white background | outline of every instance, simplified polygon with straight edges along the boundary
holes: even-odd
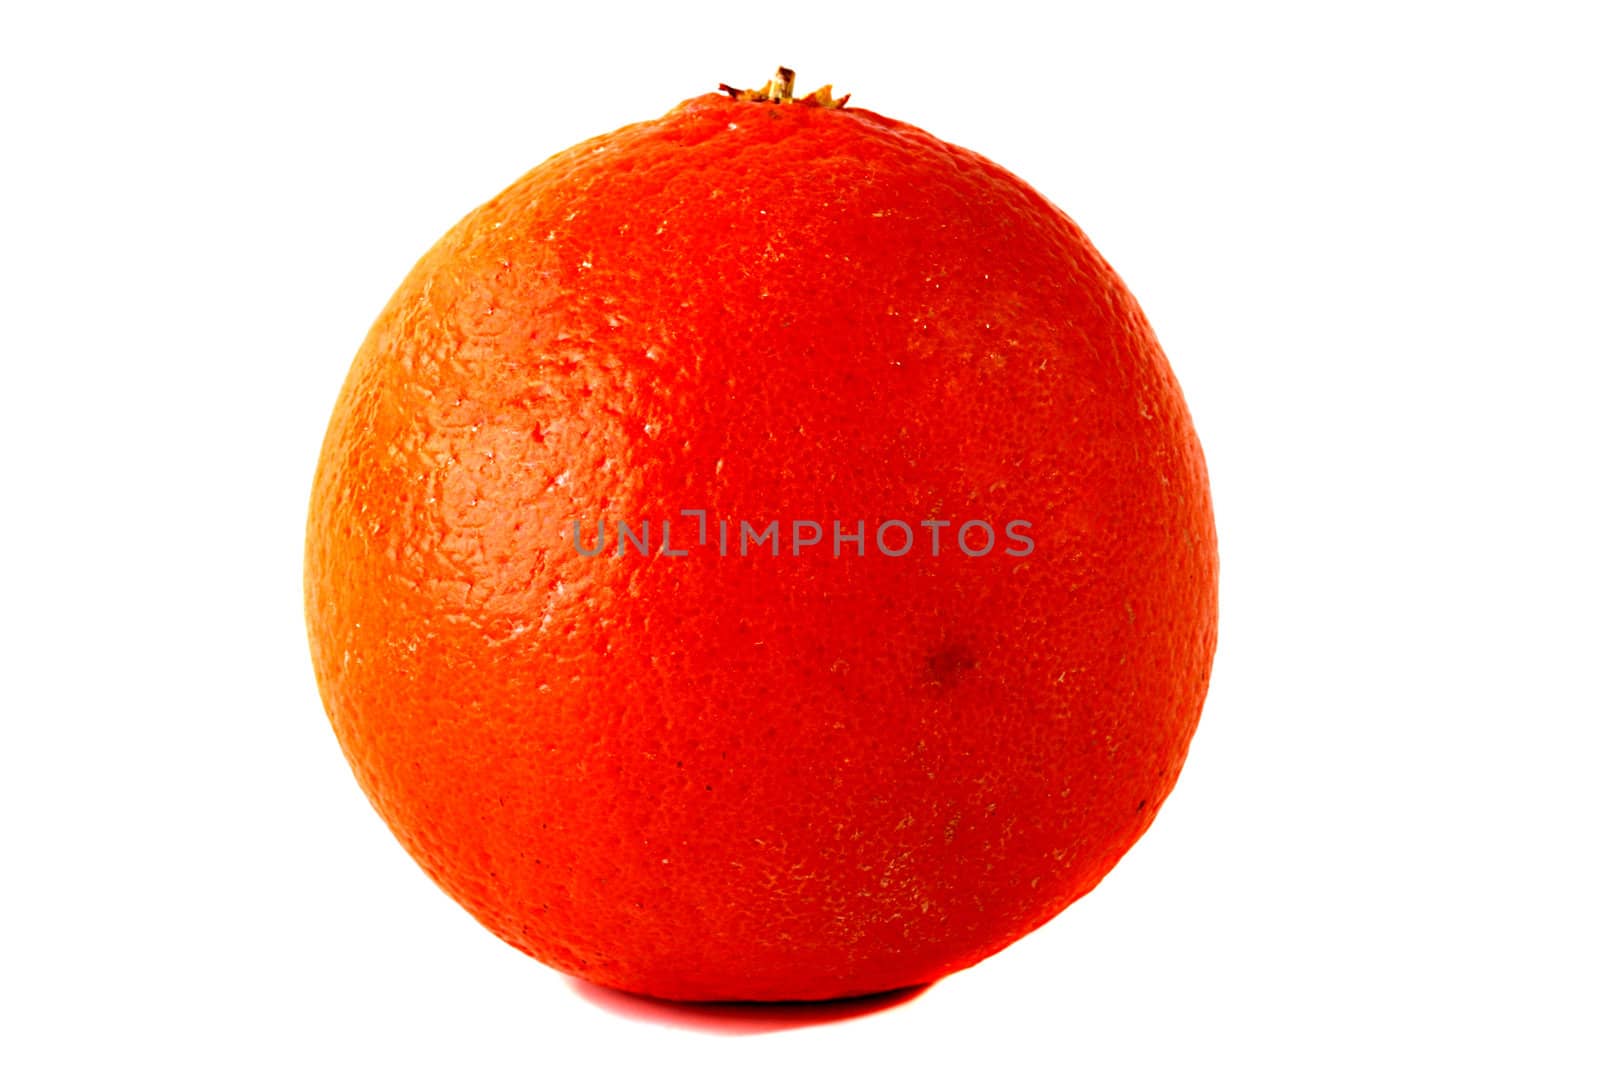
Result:
[[[947,1063],[1596,1062],[1596,550],[1597,40],[1588,4],[1067,4],[1040,15],[1018,4],[714,3],[630,8],[563,5],[8,5],[0,21],[0,343],[3,347],[4,738],[0,753],[0,1058],[11,1063]],[[1223,565],[1222,636],[1211,696],[1182,781],[1154,828],[1095,893],[1013,948],[892,1008],[828,1024],[814,1014],[670,1009],[585,989],[500,944],[428,882],[372,813],[343,762],[315,692],[301,617],[300,555],[310,479],[333,398],[367,326],[412,262],[457,218],[555,151],[728,82],[759,85],[779,62],[798,68],[801,92],[830,80],[857,103],[982,152],[1028,179],[1083,226],[1144,303],[1185,389],[1211,465]]]

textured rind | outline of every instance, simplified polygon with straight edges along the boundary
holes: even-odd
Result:
[[[554,967],[614,987],[679,999],[815,999],[915,985],[977,962],[1041,924],[1093,887],[1148,826],[1177,777],[1200,712],[1216,638],[1216,551],[1204,462],[1176,381],[1135,300],[1074,224],[1020,180],[982,158],[871,112],[745,103],[709,96],[558,154],[462,221],[417,264],[370,331],[337,403],[315,481],[307,543],[306,598],[314,665],[331,722],[364,791],[427,873],[497,935]],[[870,555],[732,556],[585,558],[572,551],[571,521],[672,519],[675,545],[695,528],[684,507],[733,520],[866,520]],[[971,558],[951,549],[890,559],[871,552],[871,528],[889,518],[1032,522],[1033,554]]]

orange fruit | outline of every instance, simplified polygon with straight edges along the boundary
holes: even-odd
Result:
[[[498,936],[553,967],[619,989],[678,999],[819,999],[922,984],[985,959],[1090,891],[1150,824],[1177,777],[1202,706],[1216,635],[1216,551],[1204,463],[1177,381],[1135,300],[1077,227],[1025,182],[985,159],[891,118],[773,85],[763,92],[704,96],[556,155],[461,221],[417,264],[373,326],[339,395],[315,478],[304,583],[314,668],[331,723],[363,789],[406,849],[438,884]]]

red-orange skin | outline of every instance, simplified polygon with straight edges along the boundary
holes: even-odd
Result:
[[[1204,461],[1176,380],[1135,300],[1075,225],[1021,180],[976,155],[873,112],[704,98],[558,154],[461,222],[418,263],[372,328],[337,403],[315,481],[307,545],[306,598],[314,665],[329,717],[361,785],[403,845],[441,886],[498,936],[557,969],[618,988],[674,999],[818,999],[911,986],[974,964],[1046,921],[1093,887],[1146,829],[1176,780],[1203,703],[1216,636],[1217,558]],[[693,540],[686,507],[754,525],[783,521],[782,556],[699,550],[684,558],[578,555],[571,525],[672,520],[675,548]],[[792,557],[786,527],[794,519],[867,523],[867,556],[833,558],[830,542]],[[922,519],[988,520],[1000,542],[981,559],[954,550],[952,525],[934,559]],[[871,531],[886,518],[916,526],[919,547],[898,560],[877,554]],[[1003,522],[1031,521],[1032,554],[1008,556]]]

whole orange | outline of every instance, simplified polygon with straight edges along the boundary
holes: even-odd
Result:
[[[1203,459],[1177,381],[1135,300],[1078,228],[1028,185],[994,163],[896,120],[777,87],[701,98],[555,155],[463,220],[418,262],[370,331],[337,402],[313,486],[305,577],[310,646],[328,716],[361,785],[408,852],[494,934],[559,970],[625,990],[678,999],[818,999],[921,984],[985,959],[1091,890],[1148,826],[1176,780],[1199,716],[1215,644],[1217,556]]]

